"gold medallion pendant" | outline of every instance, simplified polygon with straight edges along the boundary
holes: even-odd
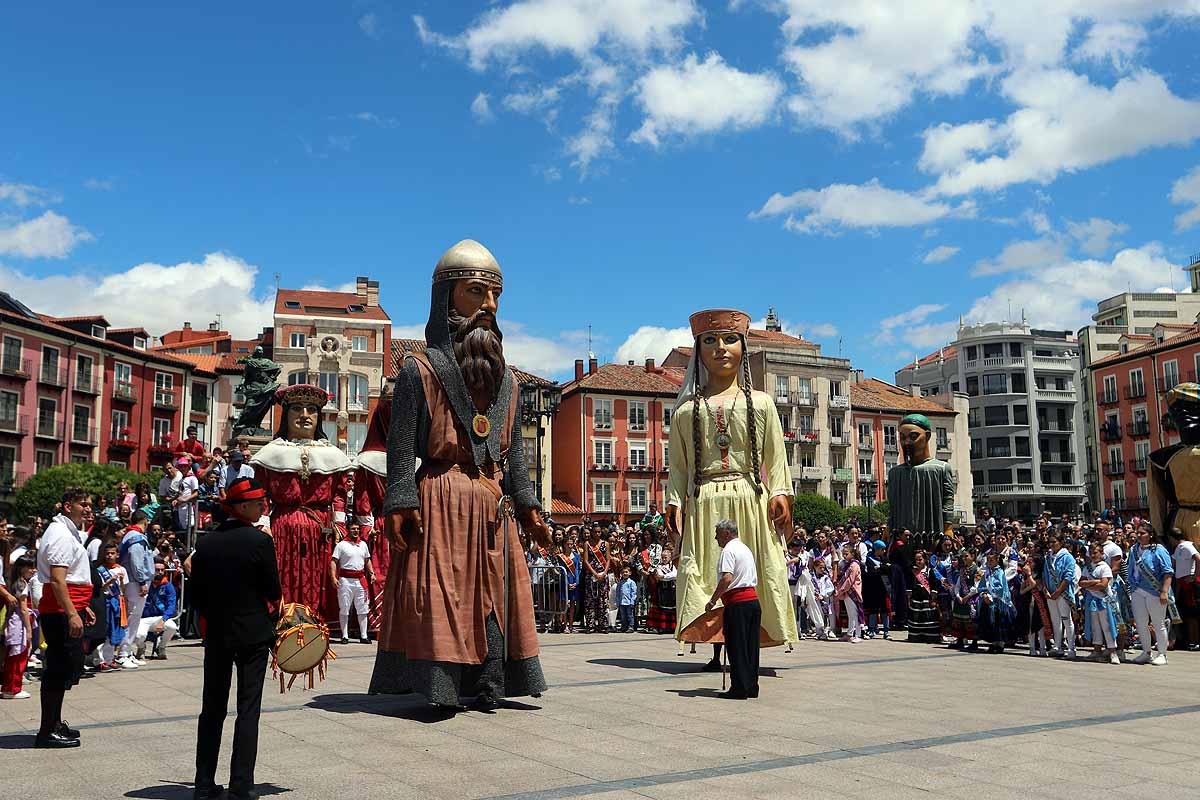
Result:
[[[489,436],[491,427],[489,419],[485,416],[481,414],[476,414],[472,422],[472,427],[474,434],[480,438],[485,439]]]

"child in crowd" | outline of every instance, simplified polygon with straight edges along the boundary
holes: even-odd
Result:
[[[863,621],[861,568],[858,560],[859,552],[854,543],[847,543],[842,550],[843,560],[839,569],[838,584],[834,595],[844,603],[847,620],[847,628],[842,640],[853,643],[861,642],[862,625]]]
[[[1093,644],[1093,660],[1100,661],[1106,658],[1113,665],[1121,664],[1117,649],[1117,624],[1114,611],[1116,606],[1114,589],[1112,585],[1112,570],[1104,558],[1103,545],[1099,543],[1092,543],[1090,549],[1090,561],[1084,566],[1079,584],[1084,591],[1083,599],[1084,621],[1084,638]]]
[[[617,587],[618,609],[618,622],[621,632],[626,632],[636,629],[634,610],[636,606],[638,593],[637,584],[632,580],[630,567],[626,566],[621,569],[621,579]]]
[[[890,564],[887,559],[885,543],[880,539],[870,543],[871,550],[866,557],[863,566],[863,604],[868,626],[866,633],[867,638],[874,638],[878,633],[882,623],[882,638],[889,639],[889,620],[888,599],[891,593]]]
[[[1041,556],[1029,560],[1021,567],[1022,577],[1021,593],[1030,596],[1027,625],[1030,656],[1045,657],[1049,655],[1047,640],[1047,633],[1051,628],[1051,622],[1042,583],[1043,565]]]
[[[124,639],[127,622],[124,595],[124,588],[128,581],[127,573],[119,563],[117,545],[109,544],[100,549],[102,563],[98,568],[106,600],[106,616],[108,624],[108,635],[101,647],[100,662],[97,669],[104,672],[122,668],[116,665],[114,657],[115,649]],[[131,659],[125,663],[136,664]]]
[[[35,559],[23,554],[13,565],[8,583],[10,592],[18,600],[16,608],[10,610],[3,634],[6,657],[0,682],[0,700],[26,699],[32,696],[22,688],[23,676],[29,657],[32,641],[32,629],[29,592],[29,581],[36,571]]]
[[[833,604],[835,589],[832,580],[827,571],[826,563],[823,558],[816,558],[811,561],[813,590],[813,601],[808,610],[813,624],[813,628],[819,640],[826,640],[830,638],[829,621],[833,614]]]
[[[957,649],[963,648],[968,639],[972,640],[973,646],[977,648],[976,602],[978,591],[978,572],[975,567],[972,553],[968,549],[960,552],[956,560],[957,575],[952,594],[952,613],[951,634],[955,641],[950,646]]]

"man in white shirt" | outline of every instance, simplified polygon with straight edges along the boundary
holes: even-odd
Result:
[[[331,562],[331,576],[337,592],[342,644],[349,644],[348,632],[349,612],[352,604],[356,612],[361,643],[367,644],[371,642],[368,630],[368,588],[375,580],[368,544],[360,540],[361,528],[357,522],[350,522],[347,537],[338,543],[333,552]]]
[[[79,528],[90,508],[90,498],[86,490],[72,487],[65,490],[62,499],[62,512],[47,526],[40,543],[37,558],[38,577],[46,587],[39,604],[39,623],[46,646],[41,683],[41,724],[34,741],[37,748],[71,748],[80,746],[79,732],[69,727],[61,716],[64,693],[78,682],[83,673],[82,635],[85,624],[95,624],[95,617],[89,606],[92,590],[90,562],[83,544]]]
[[[188,530],[194,522],[195,501],[199,491],[199,482],[190,465],[181,458],[176,464],[180,471],[180,479],[178,485],[178,494],[175,501],[175,529],[180,532]]]
[[[758,677],[760,647],[759,636],[761,621],[761,609],[756,591],[757,573],[753,555],[748,547],[738,539],[738,528],[734,520],[724,519],[716,524],[715,539],[722,549],[718,564],[718,584],[705,610],[711,612],[719,600],[724,607],[723,620],[724,641],[730,667],[730,689],[721,696],[728,699],[756,698],[759,694]]]
[[[1196,579],[1200,574],[1200,553],[1194,543],[1186,539],[1181,539],[1173,552],[1174,570],[1174,585],[1178,609],[1183,620],[1187,643],[1186,648],[1191,651],[1200,651],[1200,608],[1198,608],[1196,592]]]

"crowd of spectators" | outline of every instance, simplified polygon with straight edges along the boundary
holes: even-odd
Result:
[[[1164,666],[1168,649],[1200,650],[1200,617],[1194,584],[1200,572],[1200,554],[1192,542],[1176,537],[1161,538],[1146,519],[1123,520],[1108,512],[1085,519],[1043,514],[1030,524],[1014,519],[997,519],[983,508],[976,525],[920,541],[908,531],[890,532],[886,525],[861,525],[857,519],[840,526],[808,526],[799,520],[787,544],[788,577],[801,638],[855,642],[905,631],[907,640],[973,651],[999,652],[1025,646],[1030,655],[1073,659],[1090,647],[1090,658],[1116,664],[1126,661]],[[547,550],[521,536],[533,582],[539,629],[565,633],[603,633],[618,631],[674,632],[675,552],[660,515],[652,507],[642,520],[622,526],[610,521],[565,526],[551,522],[553,544]]]

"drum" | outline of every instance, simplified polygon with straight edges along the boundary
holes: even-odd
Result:
[[[308,689],[314,686],[314,670],[324,681],[327,658],[337,658],[329,647],[330,639],[328,628],[320,616],[307,606],[297,603],[287,603],[281,609],[279,621],[276,626],[276,641],[274,649],[273,669],[279,678],[282,692],[284,688],[284,674],[293,675],[286,688],[290,688],[297,675],[308,675]]]

